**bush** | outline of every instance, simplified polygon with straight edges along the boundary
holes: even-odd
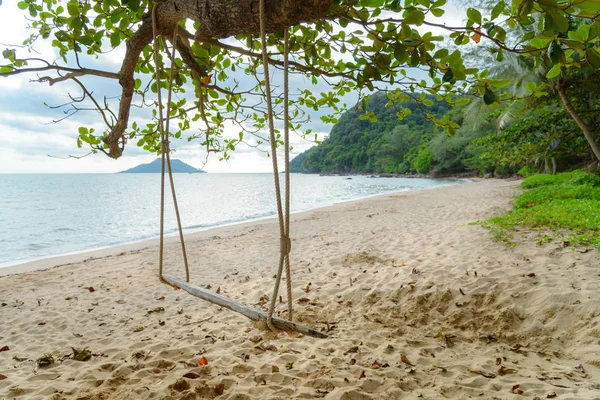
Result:
[[[412,165],[414,170],[418,173],[423,174],[429,172],[431,167],[432,157],[433,157],[431,151],[427,149],[423,149],[418,152],[417,156],[413,160]]]
[[[525,179],[522,184],[522,188],[533,188],[541,186],[551,185],[572,182],[570,183],[581,182],[584,184],[589,181],[594,181],[596,176],[580,170],[569,172],[565,172],[554,175],[544,174],[539,174],[533,175]],[[593,177],[586,177],[591,176]]]
[[[546,202],[552,201],[556,199],[583,199],[596,200],[600,201],[600,187],[596,187],[589,185],[580,185],[560,184],[558,185],[550,185],[537,187],[519,196],[514,203],[514,208],[528,208]]]
[[[517,171],[517,174],[525,178],[533,175],[537,173],[537,172],[534,168],[527,166],[525,166],[523,167]]]
[[[483,225],[489,227],[498,236],[498,231],[514,229],[519,226],[547,228],[554,230],[555,235],[561,235],[566,233],[566,241],[576,244],[592,245],[600,249],[600,188],[598,176],[580,171],[575,171],[554,175],[534,175],[525,179],[522,186],[531,190],[518,196],[513,206],[513,211],[503,216],[490,219]]]

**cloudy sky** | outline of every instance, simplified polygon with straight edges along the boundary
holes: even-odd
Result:
[[[79,126],[95,127],[100,132],[103,128],[101,117],[96,112],[81,112],[59,123],[52,122],[64,117],[64,110],[47,107],[68,103],[70,93],[77,96],[80,92],[73,82],[61,82],[51,87],[46,83],[31,82],[37,75],[32,74],[0,78],[0,173],[106,173],[119,171],[154,160],[155,156],[137,148],[134,143],[129,143],[121,159],[113,160],[101,153],[78,159],[68,157],[84,155],[88,152],[75,146]],[[211,156],[204,168],[207,172],[267,172],[271,170],[271,161],[265,153],[249,147],[239,146],[228,161],[219,161],[217,156]],[[16,47],[10,45],[20,44],[29,35],[25,13],[17,8],[17,0],[4,0],[0,6],[0,49]],[[172,146],[176,151],[174,157],[196,167],[203,166],[207,155],[199,144],[182,140],[173,142]],[[108,96],[113,97],[120,94],[120,87],[116,81],[107,79],[83,78],[96,97]],[[84,60],[85,66],[117,72],[120,66],[124,52],[124,45],[105,56],[100,61]],[[36,46],[37,54],[28,56],[54,60],[56,56],[49,41],[40,41]],[[305,126],[324,137],[332,127],[322,123],[317,115],[313,114],[312,121]],[[291,140],[295,155],[315,144],[294,135]],[[449,7],[443,21],[449,24],[461,23],[462,14],[454,7]],[[301,88],[311,86],[303,77],[295,76],[291,85]],[[134,120],[144,121],[145,114],[133,111],[130,123]],[[27,57],[26,50],[17,48],[17,57]],[[357,99],[353,94],[343,100],[350,105]],[[232,136],[237,136],[238,129],[232,128],[227,131]],[[274,79],[281,78],[275,75]]]

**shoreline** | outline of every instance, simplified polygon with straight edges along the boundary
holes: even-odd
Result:
[[[14,263],[10,262],[4,265],[0,265],[0,277],[28,272],[41,271],[84,261],[90,259],[107,257],[118,253],[141,250],[159,245],[159,235],[148,238],[125,242],[118,244],[98,247],[32,259],[18,260]],[[307,209],[295,211],[289,214],[293,216],[318,210],[393,194],[424,191],[445,188],[451,186],[472,183],[476,181],[470,178],[447,178],[413,177],[425,179],[441,179],[455,181],[458,183],[445,184],[431,188],[397,190],[344,200]],[[255,218],[212,226],[204,228],[184,228],[184,240],[191,240],[203,238],[213,231],[263,222],[271,220],[276,221],[278,216],[274,215]],[[165,245],[179,241],[178,231],[165,234]]]

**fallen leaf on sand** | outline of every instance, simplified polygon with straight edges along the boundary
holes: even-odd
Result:
[[[203,366],[208,364],[208,363],[207,359],[203,356],[203,358],[202,356],[198,362],[198,364]]]
[[[139,326],[137,327],[132,331],[135,332],[140,332],[144,330],[146,328],[143,326]]]
[[[556,398],[557,396],[556,392],[552,392],[552,393],[547,394],[546,398]]]
[[[93,292],[95,292],[95,289],[94,288],[90,286],[90,287],[87,288],[90,293]]]
[[[366,378],[366,374],[364,370],[363,370],[359,378],[360,379]]]
[[[6,378],[8,377],[2,374],[0,374],[0,380],[8,379]]]
[[[249,340],[254,343],[257,343],[263,340],[262,336],[258,335],[257,335],[250,337]]]
[[[220,294],[221,290],[221,287],[219,286],[216,291],[217,294]]]
[[[165,300],[165,296],[162,296],[156,299],[157,300],[162,301],[160,300]]]
[[[478,374],[487,378],[489,378],[491,379],[496,377],[496,374],[490,372],[484,371],[477,369],[473,369],[469,368],[468,371],[472,373]]]
[[[2,346],[4,347],[0,348],[0,352],[8,351],[9,349],[9,347],[7,346]]]
[[[350,348],[345,352],[342,354],[346,355],[352,353],[357,353],[359,349],[359,347],[358,346],[354,346]]]
[[[533,273],[526,274],[521,275],[524,277],[536,277],[536,274],[532,272]]]
[[[310,299],[308,298],[301,298],[296,301],[299,303],[306,303],[310,301]]]
[[[374,369],[378,369],[382,367],[382,364],[380,363],[376,360],[372,363],[371,368]]]
[[[40,322],[39,321],[38,326],[42,326],[46,325],[46,322]]]
[[[152,310],[148,311],[148,314],[154,313],[158,313],[166,311],[164,307],[158,307]]]
[[[123,300],[117,300],[116,303],[119,304],[123,304],[126,302]]]
[[[224,384],[217,384],[215,387],[215,393],[218,395],[222,395],[224,392],[225,388]]]
[[[190,379],[196,379],[200,377],[200,375],[199,375],[194,372],[189,372],[183,375],[183,377]]]
[[[15,355],[15,356],[12,357],[13,360],[18,361],[20,362],[25,361],[29,358],[25,357],[19,357]]]
[[[520,385],[518,384],[516,385],[514,385],[511,390],[511,393],[518,394],[522,394],[524,393],[522,389],[520,389]]]
[[[517,370],[509,368],[503,367],[505,366],[500,366],[499,371],[498,369],[498,374],[502,376],[509,374],[514,374],[518,371]]]
[[[410,362],[405,354],[402,354],[401,357],[401,361],[406,364],[410,366],[414,366],[415,365]]]

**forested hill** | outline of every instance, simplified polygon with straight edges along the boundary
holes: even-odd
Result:
[[[333,127],[328,138],[318,145],[300,154],[291,161],[290,172],[327,173],[392,172],[403,173],[412,171],[419,172],[428,172],[432,158],[427,147],[434,133],[434,124],[427,120],[425,113],[431,113],[440,119],[451,107],[444,102],[436,102],[430,107],[426,107],[413,101],[397,104],[393,107],[385,107],[388,102],[385,94],[379,93],[372,96],[365,110],[360,107],[345,112]],[[372,112],[378,117],[375,122],[360,117],[367,112]],[[398,111],[403,108],[409,111],[404,119],[398,118]]]

